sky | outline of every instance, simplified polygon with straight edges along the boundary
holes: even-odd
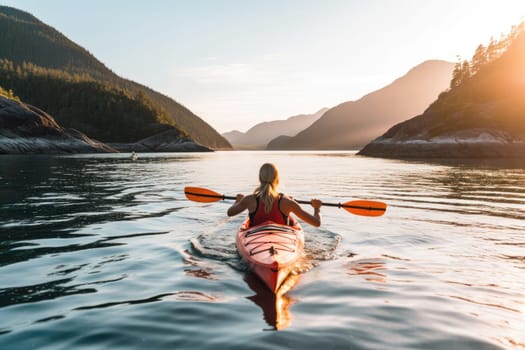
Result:
[[[525,0],[232,0],[74,0],[0,0],[0,4],[27,11],[86,49],[117,74],[153,88],[187,107],[221,133],[232,130],[245,131],[259,122],[289,118],[294,115],[315,113],[319,109],[358,99],[364,95],[381,88],[407,73],[413,67],[429,59],[439,59],[456,62],[460,59],[470,59],[479,44],[487,44],[492,36],[497,39],[525,18]]]

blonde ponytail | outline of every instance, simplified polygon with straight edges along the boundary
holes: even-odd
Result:
[[[278,195],[277,189],[279,182],[279,174],[278,170],[274,164],[266,163],[261,166],[259,174],[260,185],[255,189],[254,194],[262,199],[264,206],[264,210],[267,215],[271,211],[273,204],[274,200]]]

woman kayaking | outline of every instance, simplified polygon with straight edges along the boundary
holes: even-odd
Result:
[[[302,220],[316,227],[320,226],[321,222],[320,208],[322,205],[322,201],[318,199],[312,199],[311,204],[314,209],[314,215],[310,214],[303,209],[296,201],[289,197],[278,192],[279,178],[279,172],[275,165],[270,163],[265,163],[260,167],[259,177],[260,185],[255,189],[254,193],[246,196],[238,194],[235,202],[227,211],[228,216],[234,216],[248,209],[250,221],[250,226],[255,226],[267,221],[271,221],[278,224],[293,225],[294,218],[289,215],[292,213]]]

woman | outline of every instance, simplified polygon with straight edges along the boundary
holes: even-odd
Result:
[[[311,204],[314,209],[314,214],[312,215],[302,209],[300,205],[291,198],[284,195],[278,192],[277,188],[279,184],[279,175],[278,170],[274,164],[266,163],[260,167],[259,177],[260,185],[255,189],[254,194],[245,196],[241,194],[238,194],[235,202],[227,211],[228,216],[234,216],[248,209],[250,221],[250,226],[255,226],[269,220],[279,224],[292,225],[294,218],[290,217],[290,213],[294,213],[297,217],[310,224],[317,227],[321,224],[320,208],[323,203],[317,199],[312,199]]]

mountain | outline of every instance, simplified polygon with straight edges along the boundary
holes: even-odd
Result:
[[[363,155],[396,158],[464,158],[525,157],[525,24],[515,27],[509,36],[498,43],[492,42],[486,48],[480,45],[471,62],[465,62],[457,65],[450,89],[442,93],[436,101],[422,114],[394,126],[359,152]]]
[[[366,95],[356,101],[345,102],[325,112],[323,116],[309,127],[293,137],[281,137],[269,143],[268,149],[318,149],[358,149],[382,133],[390,126],[410,116],[419,114],[444,90],[448,87],[452,74],[454,64],[445,61],[435,60],[429,60],[411,69],[407,74],[381,89]]]
[[[119,77],[83,48],[70,40],[53,28],[47,25],[28,13],[10,7],[0,6],[0,81],[5,89],[11,89],[25,101],[45,110],[56,118],[57,122],[65,127],[74,127],[83,132],[105,141],[132,142],[175,127],[202,145],[216,149],[228,149],[232,146],[213,128],[185,107],[166,96],[138,83]]]
[[[235,147],[239,149],[245,148],[256,149],[264,149],[269,142],[278,135],[294,136],[301,131],[305,129],[318,119],[329,109],[323,108],[315,113],[292,116],[285,120],[278,120],[260,123],[254,126],[244,133],[236,130],[221,134]]]
[[[234,130],[220,134],[224,137],[230,142],[234,148],[238,147],[238,146],[243,144],[243,140],[246,134],[242,132],[237,130]]]

